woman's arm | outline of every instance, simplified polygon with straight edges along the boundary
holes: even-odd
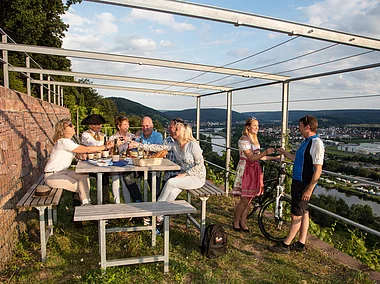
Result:
[[[76,148],[72,150],[73,153],[80,154],[92,153],[101,151],[113,147],[113,141],[109,141],[108,140],[107,145],[95,146],[83,146],[81,145]]]
[[[252,162],[252,161],[263,160],[271,160],[271,157],[267,156],[274,152],[274,148],[268,148],[268,149],[260,153],[256,154],[254,153],[250,150],[245,150],[243,151],[248,160]]]
[[[169,151],[171,151],[173,146],[172,143],[166,144],[143,144],[135,141],[130,143],[128,148],[131,149],[141,147],[146,151],[157,152],[165,149]],[[174,141],[173,143],[175,143]]]
[[[192,155],[194,159],[194,165],[190,168],[189,168],[185,174],[192,176],[197,176],[197,173],[199,173],[203,171],[205,166],[204,165],[204,159],[202,154],[202,150],[197,142],[189,142],[187,143],[192,143],[192,147],[188,147],[190,148],[190,152]]]

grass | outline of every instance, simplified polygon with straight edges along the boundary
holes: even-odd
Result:
[[[194,228],[186,229],[185,215],[171,218],[170,233],[170,260],[169,273],[164,275],[162,262],[109,268],[103,274],[99,267],[100,258],[96,223],[89,222],[79,226],[71,222],[73,210],[71,204],[71,193],[64,192],[58,211],[58,223],[48,245],[48,259],[46,263],[40,262],[37,211],[29,211],[28,230],[23,239],[18,243],[14,259],[8,263],[0,275],[0,283],[162,283],[372,283],[366,273],[351,268],[328,257],[310,245],[304,253],[292,253],[288,255],[279,255],[268,252],[266,247],[273,244],[261,235],[255,218],[249,219],[250,233],[234,232],[231,225],[235,201],[232,197],[211,197],[208,202],[208,223],[216,223],[222,225],[228,234],[228,253],[216,259],[208,259],[201,255],[199,248],[199,233]],[[162,252],[163,236],[158,236],[156,247],[152,249],[149,231],[129,233],[115,233],[107,235],[107,258],[114,258],[129,256],[148,255]],[[141,220],[133,219],[132,221],[120,220],[110,222],[110,225],[131,225],[136,222],[141,223]],[[183,193],[179,198],[185,198]]]
[[[348,152],[337,150],[337,146],[326,146],[325,149],[327,154],[335,155],[345,157],[352,157],[356,155],[356,153],[350,152]]]

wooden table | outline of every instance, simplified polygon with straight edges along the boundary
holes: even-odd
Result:
[[[146,202],[147,189],[148,171],[152,172],[152,202],[156,202],[156,171],[171,171],[180,170],[180,166],[171,161],[167,159],[163,159],[161,165],[156,165],[143,167],[139,166],[132,165],[120,166],[97,166],[86,161],[79,161],[76,167],[75,173],[97,173],[97,196],[98,204],[102,204],[102,177],[103,173],[118,173],[138,171],[139,172],[144,172],[144,198]],[[156,218],[152,218],[152,246],[155,246],[156,242]]]
[[[147,188],[148,172],[152,172],[152,202],[156,202],[156,172],[161,171],[173,171],[180,170],[180,166],[171,161],[167,159],[163,159],[161,165],[158,165],[142,167],[133,165],[119,166],[97,166],[86,161],[79,161],[76,167],[75,173],[97,173],[97,203],[102,205],[102,177],[103,173],[116,173],[131,172],[135,171],[140,172],[144,172],[144,198],[146,202]]]
[[[115,266],[162,261],[164,262],[164,273],[167,273],[169,268],[169,216],[177,214],[186,214],[195,213],[196,209],[190,204],[184,200],[177,200],[170,202],[165,201],[161,202],[151,202],[120,204],[110,204],[86,206],[78,206],[75,208],[74,221],[80,221],[95,220],[99,221],[99,237],[101,261],[101,268],[104,269],[111,266]],[[116,228],[106,228],[107,220],[114,219],[118,219],[134,217],[152,217],[152,219],[159,215],[164,215],[164,246],[162,255],[145,256],[120,259],[107,260],[106,253],[106,233],[125,232],[148,230],[152,230],[152,241],[155,234],[155,228],[152,226],[130,227]]]

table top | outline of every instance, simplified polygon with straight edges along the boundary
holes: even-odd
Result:
[[[167,159],[163,159],[161,165],[155,165],[143,167],[139,166],[132,165],[120,166],[98,166],[90,163],[86,161],[79,161],[76,167],[75,173],[118,173],[122,172],[141,171],[171,171],[180,170],[180,166],[171,161]]]
[[[75,206],[74,221],[103,220],[136,217],[143,217],[167,215],[171,215],[191,213],[196,213],[196,208],[184,200],[177,200],[170,202],[165,201],[159,202],[143,202],[139,203],[117,204],[90,205],[84,206]]]

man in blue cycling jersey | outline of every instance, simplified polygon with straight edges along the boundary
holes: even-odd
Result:
[[[309,225],[309,201],[319,178],[322,172],[322,167],[324,159],[324,148],[323,143],[316,133],[318,128],[318,123],[316,118],[307,114],[299,120],[299,130],[301,134],[305,139],[298,148],[295,155],[288,152],[282,148],[278,149],[278,152],[294,162],[291,191],[291,223],[288,235],[284,241],[268,248],[269,251],[281,253],[290,253],[291,250],[296,251],[301,251],[304,249]],[[299,240],[291,245],[291,243],[300,230]]]

